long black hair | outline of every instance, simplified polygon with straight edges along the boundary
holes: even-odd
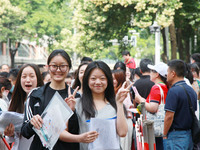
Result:
[[[87,62],[83,62],[82,65],[81,63],[75,73],[75,80],[72,87],[73,89],[77,89],[75,88],[79,86],[79,89],[81,89],[81,85],[82,87],[80,80],[79,81],[79,76],[80,68],[85,65],[86,65],[90,64]]]
[[[105,63],[101,61],[95,61],[91,63],[90,63],[87,68],[86,67],[85,73],[83,77],[83,94],[81,100],[83,111],[83,112],[88,119],[92,117],[95,117],[95,109],[92,94],[91,89],[90,89],[88,84],[90,75],[93,70],[97,68],[102,70],[104,73],[107,79],[108,85],[107,83],[107,87],[105,91],[105,97],[110,104],[117,110],[117,108],[115,98],[115,94],[114,90],[112,74],[110,69],[108,65]]]
[[[193,84],[194,79],[193,78],[193,74],[192,73],[190,64],[185,63],[186,69],[185,78],[187,78],[189,80],[190,84]]]
[[[192,72],[193,71],[197,73],[197,76],[199,76],[199,71],[200,71],[199,67],[197,63],[194,63],[190,64],[190,68]]]
[[[25,91],[23,89],[21,85],[21,77],[22,73],[25,68],[30,66],[31,67],[34,69],[37,79],[37,87],[43,86],[44,85],[40,71],[38,66],[34,64],[26,64],[24,65],[23,65],[19,71],[19,72],[17,76],[16,82],[13,93],[12,94],[11,102],[8,110],[11,111],[17,112],[19,113],[23,113],[24,111],[24,103],[26,99],[26,95],[27,95]]]
[[[123,62],[120,61],[116,62],[116,64],[114,66],[113,70],[122,69],[126,74],[126,66]]]

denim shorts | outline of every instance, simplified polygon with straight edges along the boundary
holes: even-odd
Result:
[[[193,143],[191,134],[191,130],[186,130],[188,131],[173,131],[168,133],[168,135],[167,139],[163,139],[163,142],[164,150],[192,150],[193,148]]]

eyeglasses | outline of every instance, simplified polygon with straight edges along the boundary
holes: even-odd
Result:
[[[59,65],[61,66],[53,65],[49,65],[49,70],[52,72],[56,72],[58,69],[58,67],[60,71],[64,73],[65,72],[66,72],[69,67],[68,65]]]

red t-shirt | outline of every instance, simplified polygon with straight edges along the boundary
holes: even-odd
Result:
[[[134,59],[132,57],[131,59],[125,62],[126,66],[131,69],[135,69],[136,68],[136,64]]]
[[[148,102],[155,102],[160,104],[161,102],[161,93],[160,89],[156,83],[151,89],[150,93],[147,98],[146,101],[146,102],[150,103]],[[165,103],[165,102],[168,90],[167,85],[163,84],[164,83],[159,83],[159,84],[161,87],[163,91],[164,95],[164,105]]]

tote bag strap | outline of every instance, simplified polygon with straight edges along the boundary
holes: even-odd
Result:
[[[191,112],[192,112],[192,115],[195,115],[195,112],[192,105],[190,96],[189,95],[187,91],[184,86],[180,85],[179,86],[183,88],[187,95],[187,98]]]
[[[160,88],[161,98],[161,104],[164,104],[164,94],[163,90],[159,84],[155,84]]]

